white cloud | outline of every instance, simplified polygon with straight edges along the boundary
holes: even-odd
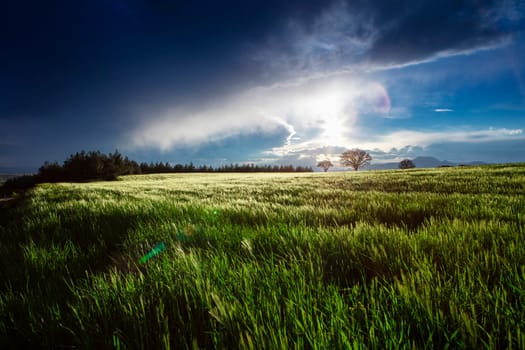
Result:
[[[464,143],[480,143],[509,140],[514,139],[525,139],[522,135],[522,129],[491,128],[483,130],[449,131],[431,132],[404,130],[388,133],[371,137],[364,135],[360,135],[356,133],[342,142],[329,144],[338,151],[326,157],[332,160],[334,156],[340,154],[339,150],[357,147],[378,152],[384,152],[391,153],[393,149],[402,149],[404,154],[413,148],[420,150],[432,145],[443,143],[459,142]],[[267,153],[277,156],[285,156],[293,154],[309,153],[312,154],[326,154],[326,145],[318,139],[313,139],[308,141],[274,148]]]
[[[286,132],[287,136],[280,145],[267,151],[265,157],[272,158],[304,160],[309,157],[315,160],[328,159],[336,162],[342,150],[357,147],[378,152],[389,152],[393,149],[406,150],[408,145],[421,149],[437,144],[454,142],[477,143],[524,138],[522,129],[491,128],[484,129],[429,131],[402,130],[386,133],[377,128],[372,135],[364,130],[369,118],[379,117],[387,119],[410,117],[410,111],[402,106],[391,107],[388,91],[383,85],[348,72],[336,74],[318,75],[251,89],[214,103],[186,108],[173,108],[159,115],[145,117],[130,136],[131,148],[152,147],[164,150],[197,146],[217,141],[241,134]],[[434,108],[435,113],[452,112],[451,108]],[[385,161],[391,158],[385,154]]]
[[[433,132],[411,131],[408,130],[395,132],[377,137],[375,141],[365,142],[363,147],[371,148],[376,148],[386,150],[392,147],[402,148],[408,145],[426,147],[433,144],[455,142],[478,143],[506,140],[511,137],[521,134],[522,129],[514,129],[498,128],[500,129],[489,128],[489,129],[457,131],[445,130],[447,131]]]
[[[516,129],[512,130],[508,130],[508,135],[518,135],[522,134],[523,130],[522,132],[522,129]]]
[[[134,132],[132,136],[133,147],[156,147],[165,151],[174,148],[190,147],[213,142],[244,133],[263,132],[270,132],[275,131],[281,126],[288,125],[275,118],[271,118],[258,111],[250,109],[247,105],[237,106],[230,103],[213,108],[188,110],[172,109],[167,111],[162,115],[145,120]],[[290,135],[294,134],[290,126]]]
[[[377,149],[387,151],[394,147],[397,148],[402,148],[409,145],[424,148],[435,144],[456,142],[471,143],[481,143],[506,140],[510,138],[515,138],[521,134],[521,129],[512,129],[501,128],[497,129],[466,130],[458,131],[447,130],[436,132],[413,131],[409,130],[398,131],[377,136],[371,141],[363,140],[360,144],[362,148],[371,149]]]
[[[451,131],[433,132],[399,131],[376,136],[372,140],[368,140],[364,137],[348,140],[346,144],[335,146],[328,146],[310,141],[287,146],[277,147],[267,152],[267,159],[273,159],[274,161],[285,160],[290,163],[300,163],[300,161],[308,159],[310,166],[320,160],[329,159],[335,164],[339,164],[339,157],[342,152],[348,149],[357,147],[367,150],[372,155],[374,164],[397,162],[406,158],[413,158],[424,155],[438,155],[447,159],[457,161],[470,161],[475,160],[500,161],[505,158],[493,156],[495,149],[494,145],[498,143],[507,145],[522,144],[525,140],[522,129],[508,129],[504,128],[496,129],[491,128],[482,130]],[[458,148],[456,153],[450,153],[450,147]],[[510,157],[514,160],[517,156],[515,151]],[[302,165],[309,165],[303,161]]]
[[[132,147],[156,147],[163,150],[168,150],[172,148],[194,146],[219,140],[237,135],[257,132],[274,133],[283,129],[289,132],[284,147],[293,147],[298,141],[307,142],[314,142],[325,145],[330,143],[343,144],[356,131],[356,122],[361,114],[370,114],[387,118],[390,111],[390,99],[384,86],[374,81],[368,81],[350,74],[319,76],[275,84],[271,86],[254,88],[209,105],[195,106],[188,108],[174,108],[156,116],[145,116],[130,136]]]

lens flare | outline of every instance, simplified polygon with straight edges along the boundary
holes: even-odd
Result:
[[[368,87],[368,96],[370,96],[372,105],[370,106],[372,111],[378,113],[385,114],[389,114],[391,109],[391,100],[387,90],[382,84],[375,82],[371,82]]]

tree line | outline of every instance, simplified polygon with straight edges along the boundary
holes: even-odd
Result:
[[[99,180],[115,180],[118,176],[136,174],[171,173],[206,172],[313,172],[312,168],[299,166],[287,165],[275,165],[235,164],[223,165],[215,168],[206,165],[196,166],[191,162],[188,164],[178,164],[172,165],[167,162],[162,162],[138,163],[122,155],[117,151],[107,155],[97,151],[86,152],[82,151],[72,155],[61,165],[56,162],[51,163],[46,162],[40,167],[37,175],[42,182],[82,181]]]
[[[251,172],[311,172],[314,170],[310,167],[297,166],[289,165],[260,165],[252,163],[242,164],[235,163],[214,167],[206,165],[196,166],[191,162],[188,164],[179,164],[171,165],[168,163],[157,162],[159,163],[141,163],[139,166],[140,170],[139,174],[164,173],[213,172],[242,172],[246,173]]]
[[[187,164],[178,164],[172,165],[168,162],[144,163],[139,163],[124,156],[117,151],[113,153],[105,154],[98,151],[82,151],[73,154],[61,164],[57,162],[45,162],[38,170],[37,174],[18,177],[7,180],[0,189],[0,193],[7,194],[28,189],[39,183],[72,182],[82,182],[102,180],[116,180],[119,176],[137,174],[170,173],[215,172],[313,172],[312,167],[285,165],[232,164],[215,167],[204,165],[196,166],[191,162]]]

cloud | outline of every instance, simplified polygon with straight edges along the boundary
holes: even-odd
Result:
[[[283,162],[295,160],[297,164],[324,159],[337,160],[341,150],[356,147],[370,150],[383,155],[384,161],[408,156],[407,150],[426,149],[436,144],[454,143],[477,144],[523,138],[523,130],[518,128],[452,129],[440,131],[421,131],[405,129],[400,125],[396,131],[387,131],[375,126],[372,134],[368,128],[377,124],[373,120],[391,122],[397,119],[410,118],[413,111],[403,106],[392,106],[389,93],[386,86],[366,76],[346,72],[340,73],[316,74],[250,89],[213,102],[190,106],[168,109],[159,114],[145,115],[128,136],[128,149],[152,148],[167,151],[175,149],[202,148],[231,138],[267,135],[280,135],[281,139],[272,145],[266,144],[266,151],[258,148],[262,158]],[[434,108],[433,112],[440,113],[454,112],[452,108]],[[389,155],[392,149],[403,150],[399,156]],[[251,158],[256,160],[252,152]]]
[[[345,146],[324,146],[310,142],[297,144],[292,147],[276,147],[266,153],[267,160],[273,159],[278,162],[284,159],[290,163],[305,165],[311,165],[320,160],[325,159],[331,160],[334,164],[338,164],[340,154],[347,149],[356,147],[367,150],[372,156],[375,164],[381,163],[396,162],[406,158],[414,158],[418,156],[435,156],[441,159],[460,162],[477,161],[495,162],[524,161],[523,155],[521,151],[525,142],[522,129],[503,129],[494,129],[448,132],[425,132],[401,131],[378,136],[373,140],[368,142],[363,138],[359,140],[352,140]]]
[[[352,136],[339,143],[333,143],[330,149],[337,150],[336,154],[340,154],[341,149],[355,148],[356,147],[373,151],[381,154],[390,153],[394,150],[405,150],[401,153],[407,155],[409,150],[423,150],[436,144],[458,143],[471,144],[480,144],[490,142],[518,140],[525,140],[522,129],[490,128],[489,129],[477,130],[428,132],[422,131],[404,130],[381,134],[371,137],[367,135],[356,132]],[[300,154],[329,154],[328,158],[332,160],[335,155],[326,151],[327,147],[319,140],[313,139],[308,141],[296,143],[292,145],[284,145],[279,147],[275,147],[266,153],[281,157]],[[391,159],[387,157],[386,160]]]
[[[354,132],[359,115],[366,115],[372,117],[388,117],[391,108],[389,95],[384,86],[377,82],[346,74],[342,76],[325,76],[284,82],[270,86],[250,89],[244,92],[232,95],[222,100],[198,106],[181,107],[169,109],[158,115],[144,116],[129,136],[129,143],[130,148],[145,147],[154,147],[164,150],[176,148],[197,146],[201,144],[213,142],[233,136],[254,133],[276,133],[284,128],[289,133],[283,145],[292,147],[299,140],[314,140],[325,144],[329,142],[342,143]]]
[[[353,13],[348,10],[348,5],[343,1],[334,2],[323,11],[310,23],[305,24],[302,18],[291,17],[284,29],[284,33],[280,32],[273,33],[253,54],[253,59],[258,62],[263,63],[269,62],[269,68],[293,74],[297,73],[302,74],[306,72],[339,70],[343,62],[345,65],[358,63],[365,58],[365,54],[371,49],[376,32],[372,22],[367,20],[358,13]]]
[[[522,129],[516,129],[512,130],[508,130],[508,135],[518,135],[522,134],[523,130],[522,132]]]
[[[463,1],[459,2],[454,0],[413,2],[409,0],[399,1],[341,1],[330,2],[317,17],[306,24],[299,18],[292,16],[284,30],[271,34],[265,43],[252,53],[255,60],[263,63],[267,61],[269,70],[277,70],[291,74],[301,74],[307,71],[328,71],[345,67],[361,70],[398,68],[414,64],[419,64],[450,56],[469,54],[507,44],[512,40],[514,34],[520,31],[524,24],[525,12],[523,4],[516,0],[502,2],[494,0],[481,3],[477,1]]]
[[[296,4],[278,13],[282,25],[276,25],[274,30],[265,29],[262,40],[256,39],[249,45],[246,54],[270,76],[271,85],[245,89],[214,102],[206,102],[185,106],[180,105],[149,115],[143,115],[128,136],[128,147],[133,148],[156,148],[164,151],[201,146],[241,135],[288,133],[280,144],[268,151],[267,155],[285,158],[291,154],[321,149],[326,146],[341,147],[359,146],[386,151],[392,147],[401,149],[407,146],[426,147],[435,143],[450,140],[458,142],[483,142],[519,135],[520,129],[475,130],[467,131],[428,132],[404,130],[386,133],[378,128],[376,136],[364,137],[363,125],[374,118],[394,120],[411,118],[414,114],[413,106],[405,101],[393,106],[383,79],[373,79],[384,75],[382,70],[415,65],[445,57],[473,54],[481,50],[488,50],[509,43],[523,20],[518,2],[510,1],[504,7],[497,1],[488,1],[482,4],[472,1],[459,2],[450,0],[438,3],[427,1],[417,4],[407,0],[399,2],[358,0],[354,1],[334,1],[316,4],[315,13]],[[437,113],[454,112],[452,108],[439,108],[448,101],[434,101],[430,108]],[[306,20],[297,14],[307,12]],[[260,79],[257,72],[252,81]]]
[[[508,38],[510,31],[502,29],[499,25],[500,19],[508,20],[514,24],[521,20],[517,17],[509,15],[506,11],[499,11],[500,17],[495,18],[490,15],[499,5],[500,1],[488,1],[483,4],[473,1],[448,1],[432,2],[428,1],[418,5],[411,2],[398,5],[389,9],[394,12],[385,13],[386,6],[379,6],[375,12],[380,33],[370,52],[370,57],[372,61],[388,64],[419,61],[436,56],[447,56],[493,46]]]
[[[522,133],[522,129],[492,128],[487,129],[475,130],[464,130],[458,131],[448,130],[436,132],[429,132],[408,130],[398,131],[375,137],[372,141],[363,140],[363,147],[374,149],[388,150],[392,147],[402,148],[408,145],[423,147],[427,147],[433,144],[453,142],[479,143],[506,140],[519,137]]]

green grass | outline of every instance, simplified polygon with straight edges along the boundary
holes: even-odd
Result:
[[[127,176],[116,182],[40,185],[30,193],[0,206],[0,348],[107,348],[152,349],[157,348],[341,349],[464,348],[525,349],[525,164],[511,165],[375,172],[287,174],[190,174]],[[165,242],[167,249],[142,265],[137,261],[159,242]]]

